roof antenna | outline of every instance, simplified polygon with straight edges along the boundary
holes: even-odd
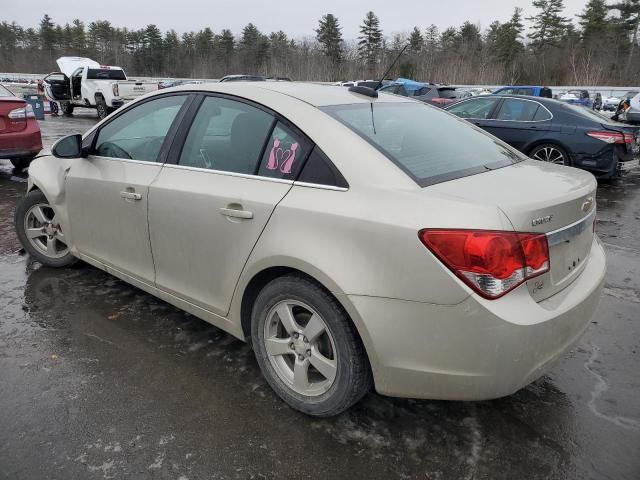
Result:
[[[408,42],[402,49],[392,63],[385,73],[383,75],[379,81],[375,88],[376,91],[382,87],[382,83],[385,78],[395,65],[396,63],[403,54],[410,44]]]
[[[378,98],[378,90],[382,87],[382,83],[387,74],[390,72],[409,45],[408,42],[402,49],[394,60],[390,66],[385,72],[374,88],[363,86],[356,86],[356,85],[349,87],[348,91],[355,93],[360,94],[374,98]]]

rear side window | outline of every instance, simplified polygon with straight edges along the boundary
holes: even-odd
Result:
[[[309,143],[300,135],[296,133],[279,121],[272,132],[265,149],[259,169],[258,175],[272,178],[291,179],[296,178],[309,152]]]
[[[298,179],[299,182],[311,183],[313,184],[330,186],[342,188],[348,188],[348,183],[326,155],[318,146],[315,146],[308,159]]]
[[[96,79],[121,80],[126,80],[126,76],[123,70],[117,69],[88,69],[87,74],[87,79]]]
[[[496,119],[508,121],[533,121],[538,107],[538,103],[529,101],[514,99],[505,99],[497,112]]]
[[[543,88],[541,91],[540,96],[546,98],[551,98],[553,97],[552,92],[552,90],[548,88]]]
[[[322,107],[324,111],[358,134],[381,152],[412,178],[420,187],[486,171],[519,162],[524,158],[508,146],[491,136],[470,126],[466,121],[420,103],[408,102],[406,103],[365,103]]]
[[[541,105],[540,105],[537,110],[533,120],[536,121],[543,121],[550,120],[552,117],[551,113],[545,108]]]
[[[516,89],[514,94],[532,96],[534,96],[534,92],[533,89],[526,88],[522,88],[520,89]]]

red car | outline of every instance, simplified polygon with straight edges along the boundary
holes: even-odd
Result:
[[[28,166],[31,161],[42,149],[42,142],[40,129],[32,108],[26,101],[17,97],[5,87],[0,84],[0,159],[9,159],[16,168],[22,169]]]

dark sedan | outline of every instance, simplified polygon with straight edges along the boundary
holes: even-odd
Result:
[[[600,114],[581,107],[550,99],[508,95],[493,95],[470,98],[445,107],[450,112],[480,127],[534,159],[585,169],[600,177],[611,178],[621,173],[638,167],[640,129],[616,122]]]

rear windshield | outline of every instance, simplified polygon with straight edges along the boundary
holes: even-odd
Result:
[[[569,110],[574,114],[576,114],[582,117],[598,123],[605,124],[613,124],[617,123],[617,122],[595,110],[579,105],[565,104],[564,107]]]
[[[14,94],[5,87],[1,85],[0,86],[0,97],[11,97],[15,96]]]
[[[495,138],[472,126],[469,123],[439,109],[416,102],[409,103],[371,103],[329,106],[321,109],[354,131],[385,155],[422,187],[510,165],[524,159],[517,152]]]
[[[88,69],[87,75],[87,79],[98,79],[121,80],[126,80],[126,77],[124,71],[119,69]]]

